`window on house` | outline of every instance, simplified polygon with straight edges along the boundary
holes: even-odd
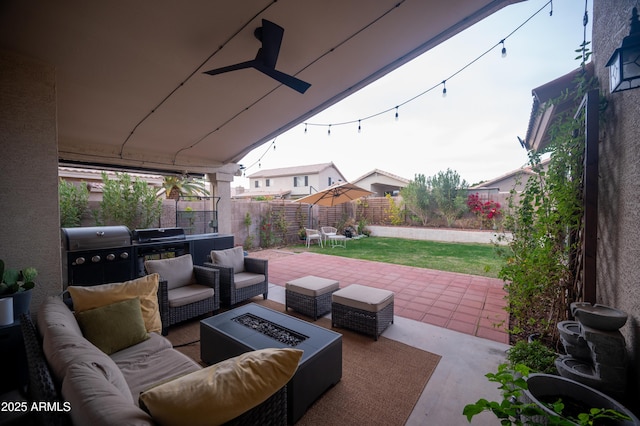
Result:
[[[266,187],[270,187],[270,179],[266,179],[265,184]]]
[[[257,179],[254,183],[254,188],[259,188],[260,186],[259,182]]]
[[[294,187],[305,186],[309,186],[308,181],[308,176],[297,176],[293,178],[293,185]]]
[[[332,184],[332,179],[330,176],[328,179],[328,186],[331,186]]]

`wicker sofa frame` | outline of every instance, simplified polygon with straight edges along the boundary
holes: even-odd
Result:
[[[236,287],[234,276],[234,268],[217,264],[211,262],[211,258],[209,255],[208,262],[204,262],[204,267],[210,268],[219,271],[220,299],[221,305],[228,306],[232,306],[243,301],[262,294],[264,301],[268,296],[268,260],[248,257],[244,257],[244,262],[245,272],[260,274],[264,275],[265,279],[261,282],[256,284],[240,288]]]
[[[26,355],[28,372],[27,397],[30,403],[36,401],[63,402],[64,400],[52,376],[43,351],[41,339],[31,319],[26,313],[21,316],[21,327]],[[287,394],[285,385],[265,401],[253,408],[226,423],[227,426],[274,425],[283,426],[287,424]],[[33,424],[45,426],[72,426],[71,417],[65,412],[42,412],[30,413],[29,424]]]
[[[313,318],[314,322],[319,317],[331,311],[332,307],[332,291],[316,296],[305,295],[288,289],[285,292],[285,311],[289,308],[293,309],[298,312]]]
[[[344,305],[336,302],[332,302],[332,323],[334,327],[341,327],[353,330],[365,334],[373,336],[376,340],[389,325],[393,323],[394,309],[393,301],[378,312],[371,312]]]
[[[162,335],[167,336],[169,326],[206,314],[211,313],[220,309],[220,284],[219,271],[201,266],[193,265],[194,271],[195,279],[198,284],[210,287],[214,289],[214,295],[215,296],[181,306],[173,307],[169,305],[167,281],[161,279],[159,284],[158,297],[159,307],[162,324]]]

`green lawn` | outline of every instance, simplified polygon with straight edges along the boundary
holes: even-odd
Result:
[[[451,243],[379,237],[369,237],[356,240],[351,239],[347,240],[347,248],[319,247],[317,243],[311,246],[309,251],[331,255],[397,264],[497,278],[503,261],[496,255],[494,246],[489,244]]]

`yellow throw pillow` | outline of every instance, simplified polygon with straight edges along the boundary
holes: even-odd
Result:
[[[72,299],[75,312],[77,313],[107,305],[117,302],[134,298],[139,296],[142,314],[147,332],[161,332],[162,328],[157,296],[159,279],[158,274],[151,274],[140,278],[122,283],[115,283],[92,286],[70,286],[68,289]]]
[[[156,422],[164,426],[179,425],[213,425],[222,424],[240,415],[265,401],[289,381],[297,369],[303,351],[289,348],[279,349],[271,348],[246,353],[213,365],[152,388],[140,394],[140,406],[146,408]]]
[[[84,337],[101,350],[108,355],[139,343],[149,338],[141,313],[140,299],[137,297],[77,313],[76,316]]]

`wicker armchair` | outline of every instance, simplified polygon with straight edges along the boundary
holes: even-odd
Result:
[[[220,294],[219,271],[192,264],[192,260],[190,254],[176,258],[145,261],[145,268],[149,274],[156,272],[160,274],[160,283],[158,291],[158,297],[159,307],[162,324],[162,334],[167,335],[170,326],[196,317],[216,311],[220,308]]]
[[[208,258],[209,262],[205,262],[203,266],[219,271],[220,275],[220,300],[222,305],[228,306],[232,306],[240,302],[261,294],[266,301],[268,294],[268,260],[248,257],[244,256],[243,247],[236,247],[232,249],[212,251]]]

